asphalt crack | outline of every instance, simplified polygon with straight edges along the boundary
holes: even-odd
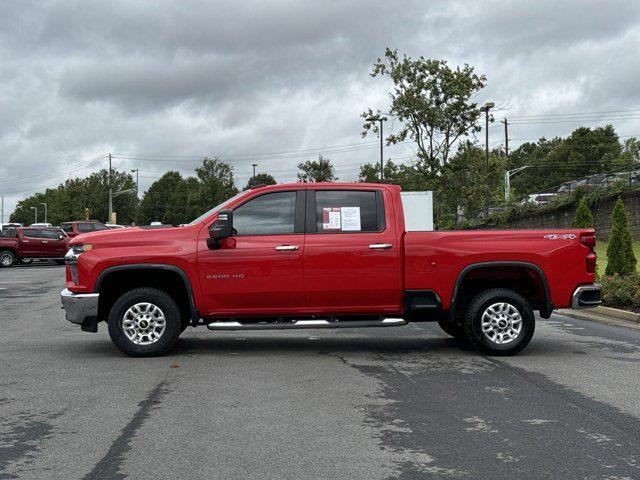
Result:
[[[121,433],[111,446],[105,455],[84,478],[84,480],[113,479],[124,479],[128,477],[119,471],[122,464],[125,459],[125,455],[131,448],[131,440],[142,426],[145,421],[150,415],[153,409],[158,408],[165,396],[170,392],[167,381],[163,379],[138,405],[139,408],[127,425],[123,428]]]

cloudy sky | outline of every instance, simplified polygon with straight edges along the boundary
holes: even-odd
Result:
[[[234,165],[237,185],[243,186],[251,174],[252,162],[281,181],[295,181],[296,164],[323,154],[335,163],[340,180],[357,179],[358,164],[378,160],[376,137],[361,138],[361,112],[369,107],[386,109],[388,81],[368,76],[372,65],[388,45],[410,55],[444,59],[453,65],[469,63],[488,76],[488,85],[477,101],[494,101],[500,108],[495,117],[508,117],[513,124],[510,131],[512,145],[544,135],[564,135],[577,126],[612,123],[621,136],[640,136],[640,3],[636,1],[541,0],[483,1],[304,1],[300,0],[170,1],[47,1],[1,0],[0,5],[0,193],[5,195],[5,215],[10,213],[19,199],[74,176],[83,176],[107,165],[104,155],[112,151],[116,169],[140,168],[142,190],[169,168],[190,174],[202,155],[217,155]],[[410,162],[410,144],[386,149],[385,157]],[[490,129],[492,145],[503,143],[500,123]]]

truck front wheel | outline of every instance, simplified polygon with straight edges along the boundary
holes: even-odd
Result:
[[[108,330],[112,341],[122,352],[128,355],[137,357],[162,355],[168,352],[174,345],[180,333],[182,324],[180,311],[173,298],[163,291],[158,289],[143,287],[126,292],[115,301],[110,310],[108,318]]]
[[[514,355],[526,347],[532,338],[535,328],[535,318],[531,306],[523,296],[514,291],[503,288],[496,288],[481,292],[473,298],[466,309],[464,323],[465,334],[469,342],[476,348],[490,354],[497,355]]]
[[[2,250],[4,251],[0,251],[0,267],[5,267],[3,268],[11,267],[14,263],[16,258],[13,252],[9,250]]]

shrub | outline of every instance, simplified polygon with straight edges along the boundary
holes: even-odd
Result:
[[[628,228],[627,219],[627,215],[622,201],[619,197],[612,212],[612,231],[607,250],[607,266],[605,271],[605,275],[615,275],[613,274],[628,275],[636,272],[636,265],[637,261],[633,252],[632,245],[632,239]]]
[[[601,278],[602,290],[602,296],[603,304],[615,307],[631,307],[640,308],[640,274],[634,273],[624,276],[619,275],[605,276]]]
[[[571,228],[593,228],[594,223],[592,214],[588,206],[585,198],[581,198],[577,209],[576,210],[575,215],[571,224]]]

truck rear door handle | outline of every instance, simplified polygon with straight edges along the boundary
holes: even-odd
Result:
[[[371,244],[370,246],[369,244],[369,249],[388,249],[392,248],[392,244]]]
[[[299,249],[299,246],[293,245],[282,245],[275,247],[275,250],[280,251],[294,251]]]

